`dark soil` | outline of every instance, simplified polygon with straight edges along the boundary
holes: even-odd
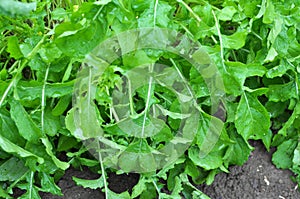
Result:
[[[99,188],[95,190],[89,188],[85,189],[82,187],[76,186],[74,181],[72,179],[73,176],[84,179],[95,179],[100,178],[98,174],[93,173],[86,168],[81,171],[73,168],[69,168],[66,172],[62,179],[57,183],[62,190],[64,196],[54,196],[48,193],[40,193],[42,199],[105,199],[105,197]],[[118,175],[114,173],[110,173],[107,180],[109,185],[108,184],[109,189],[117,193],[121,193],[127,190],[131,192],[133,187],[138,183],[139,175],[137,174],[124,174]]]
[[[99,189],[95,190],[81,187],[80,186],[76,186],[74,181],[72,179],[73,176],[84,179],[95,179],[99,177],[99,175],[94,173],[93,173],[87,169],[83,169],[83,171],[77,170],[73,168],[71,168],[67,170],[65,174],[62,178],[58,183],[58,185],[62,190],[64,196],[53,196],[52,194],[46,193],[40,193],[42,199],[103,199],[105,198],[103,193]]]
[[[277,169],[271,162],[272,151],[268,153],[260,142],[253,142],[252,144],[255,148],[246,164],[242,166],[234,166],[230,168],[230,174],[222,173],[217,175],[213,184],[209,186],[205,185],[201,186],[198,188],[213,199],[296,199],[300,198],[300,193],[295,183],[291,180],[292,174],[290,171]],[[54,196],[42,193],[41,198],[46,199],[104,199],[104,195],[98,190],[85,189],[81,187],[75,186],[75,184],[72,180],[72,176],[88,179],[93,179],[99,177],[97,174],[94,174],[87,170],[79,171],[71,168],[66,173],[64,177],[60,180],[58,184],[61,188],[64,195],[63,197]],[[110,174],[108,180],[110,189],[118,193],[129,190],[137,183],[138,175],[133,174],[127,175],[122,175]]]
[[[230,168],[230,174],[222,173],[217,175],[212,185],[208,186],[201,186],[200,189],[202,191],[213,199],[300,199],[300,193],[295,183],[290,179],[293,175],[290,171],[277,169],[271,162],[272,150],[268,153],[260,142],[253,142],[252,144],[255,148],[246,164],[242,166],[234,166]]]

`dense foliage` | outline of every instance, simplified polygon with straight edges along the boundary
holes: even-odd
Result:
[[[86,166],[102,175],[96,180],[73,179],[79,185],[95,189],[100,187],[108,198],[209,198],[195,187],[203,183],[211,184],[218,172],[228,172],[229,165],[241,165],[246,162],[253,148],[247,141],[252,140],[262,140],[267,150],[276,146],[272,161],[279,168],[292,170],[296,175],[295,180],[300,184],[300,148],[298,144],[300,129],[299,75],[300,49],[300,2],[296,0],[285,1],[265,0],[227,0],[223,1],[187,0],[170,1],[166,0],[105,0],[84,2],[79,0],[70,1],[46,0],[31,3],[12,0],[0,0],[0,172],[0,197],[12,199],[14,187],[27,191],[20,198],[40,198],[39,192],[49,192],[56,195],[62,195],[60,188],[55,183],[70,166],[78,168]],[[110,61],[98,59],[111,49],[101,48],[101,43],[125,31],[145,28],[167,29],[181,34],[174,50],[192,50],[191,42],[184,43],[183,38],[201,44],[201,51],[189,52],[196,58],[197,54],[202,65],[208,64],[206,71],[200,71],[179,54],[161,49],[140,49],[120,55],[117,49],[122,46],[116,38],[113,48],[119,57]],[[141,171],[140,179],[131,192],[115,193],[108,189],[106,178],[109,172],[125,173],[132,171]],[[109,146],[107,158],[101,156],[99,151],[93,156],[87,148],[97,142],[100,135]],[[164,158],[150,155],[165,147],[169,157],[181,155],[155,172],[157,161]],[[90,77],[97,83],[85,82],[95,60],[108,65],[100,74]],[[208,85],[207,76],[216,75],[222,80],[221,94],[212,91],[218,84]],[[192,141],[186,139],[184,131],[193,133]],[[183,123],[182,137],[175,134]],[[185,148],[175,148],[187,142],[189,146],[183,154]],[[141,129],[150,135],[135,136]],[[155,43],[157,38],[148,36],[149,43]],[[78,125],[85,131],[81,134],[76,131]],[[177,85],[181,92],[172,90],[172,85]],[[217,109],[213,99],[219,94]],[[124,91],[131,88],[130,84],[135,88],[133,93]],[[77,97],[72,105],[72,95],[77,92]],[[91,143],[82,142],[92,138]],[[79,70],[82,76],[76,77]],[[139,67],[146,63],[148,67]],[[90,97],[91,87],[94,93]],[[197,117],[190,117],[191,112]],[[134,120],[134,125],[127,120]],[[77,124],[78,116],[81,123]]]

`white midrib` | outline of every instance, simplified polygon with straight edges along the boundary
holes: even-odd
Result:
[[[142,128],[141,135],[143,138],[145,133],[145,129],[147,114],[149,107],[151,97],[151,93],[153,78],[154,77],[150,76],[149,81],[148,91],[147,95],[147,99],[145,107],[144,115],[143,119],[143,123]]]

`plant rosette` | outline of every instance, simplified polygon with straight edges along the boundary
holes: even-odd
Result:
[[[78,75],[76,80],[74,93],[73,108],[68,117],[69,130],[78,138],[83,140],[90,152],[106,166],[127,172],[147,173],[161,169],[172,164],[178,160],[192,144],[201,128],[203,135],[202,141],[197,143],[199,159],[205,157],[213,148],[218,140],[223,128],[223,122],[219,119],[206,113],[197,101],[197,97],[183,71],[177,65],[178,60],[185,61],[193,72],[203,79],[205,92],[209,92],[210,97],[209,102],[211,108],[210,112],[216,112],[225,93],[222,79],[216,67],[200,44],[173,30],[157,28],[144,28],[122,32],[102,42],[87,56],[83,66]],[[119,67],[115,63],[123,60],[124,67]],[[162,62],[168,58],[169,62]]]

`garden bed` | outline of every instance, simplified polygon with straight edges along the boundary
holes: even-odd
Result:
[[[0,197],[27,199],[50,198],[102,198],[178,199],[239,198],[300,198],[297,185],[300,181],[300,85],[300,1],[256,0],[252,1],[242,0],[209,1],[183,0],[172,1],[166,0],[107,0],[29,1],[3,0],[0,5],[0,184]]]

